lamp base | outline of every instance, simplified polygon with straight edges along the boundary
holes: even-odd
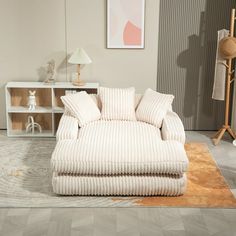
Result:
[[[84,86],[86,83],[84,81],[80,80],[76,80],[71,83],[75,86]]]

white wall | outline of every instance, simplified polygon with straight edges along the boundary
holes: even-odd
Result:
[[[48,60],[54,58],[59,66],[66,57],[65,26],[65,5],[64,0],[0,0],[0,33],[0,113],[0,128],[6,128],[5,111],[5,101],[4,86],[9,81],[37,81],[41,80],[42,68],[46,64]],[[66,80],[66,69],[62,69],[62,65],[58,69],[58,80],[62,81]]]
[[[158,31],[159,9],[159,0],[146,0],[145,33],[145,50],[111,49],[106,49],[106,0],[15,0],[0,0],[0,81],[0,128],[6,128],[5,113],[4,85],[9,81],[37,81],[42,80],[42,68],[48,60],[55,59],[57,64],[57,75],[58,81],[65,81],[70,79],[71,72],[75,70],[75,66],[67,65],[66,60],[68,54],[72,53],[76,47],[83,47],[94,62],[81,70],[81,78],[90,81],[97,81],[103,86],[118,87],[135,86],[138,92],[142,92],[148,87],[156,89],[157,65]]]
[[[100,1],[88,0],[67,0],[67,11],[66,15],[67,19],[67,42],[68,52],[72,52],[78,46],[82,45],[93,60],[93,64],[85,67],[82,71],[81,76],[87,79],[97,80],[104,86],[118,87],[135,86],[138,91],[142,92],[147,87],[156,88],[157,60],[157,56],[158,36],[157,32],[158,28],[158,1],[154,0],[146,0],[145,43],[145,50],[110,49],[106,49],[106,7],[105,0]],[[74,68],[68,66],[68,71],[72,71]]]

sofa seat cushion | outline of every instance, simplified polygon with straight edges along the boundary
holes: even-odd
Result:
[[[70,173],[88,175],[98,175],[137,174],[170,174],[179,175],[186,171],[188,164],[188,160],[183,145],[176,141],[162,141],[159,129],[147,123],[130,121],[101,121],[103,120],[90,123],[80,129],[77,140],[62,140],[58,142],[52,156],[51,163],[53,171],[60,173]]]
[[[82,196],[90,195],[105,196],[110,195],[117,196],[158,196],[156,195],[165,196],[177,196],[181,195],[185,192],[187,183],[187,179],[185,174],[179,177],[173,176],[163,175],[143,175],[135,176],[129,175],[107,176],[90,176],[68,175],[53,173],[52,186],[53,184],[53,191],[58,194],[65,195],[84,195]]]

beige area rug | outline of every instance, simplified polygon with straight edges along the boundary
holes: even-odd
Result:
[[[54,148],[56,143],[54,139],[9,139],[0,133],[0,207],[140,207],[153,206],[157,207],[162,206],[185,207],[228,207],[232,208],[236,207],[236,201],[209,152],[207,145],[203,144],[195,143],[186,144],[186,150],[190,161],[190,165],[188,175],[188,185],[186,193],[182,196],[178,197],[90,197],[84,196],[72,197],[58,196],[52,192],[51,180],[50,161],[51,154]]]

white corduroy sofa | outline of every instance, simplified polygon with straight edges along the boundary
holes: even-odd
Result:
[[[186,173],[188,166],[188,159],[184,148],[185,138],[185,134],[183,125],[179,117],[170,107],[162,122],[162,127],[159,129],[147,123],[138,121],[126,121],[114,120],[110,121],[102,120],[95,121],[88,124],[81,128],[78,125],[78,120],[71,115],[67,111],[62,115],[57,132],[57,143],[54,151],[52,155],[51,164],[53,175],[52,184],[54,192],[61,195],[118,195],[127,196],[131,195],[144,196],[154,196],[158,195],[167,196],[175,196],[182,195],[185,191],[187,182]],[[101,110],[101,104],[97,95],[90,95],[98,106]],[[141,95],[135,95],[135,107],[137,107],[142,97]]]

